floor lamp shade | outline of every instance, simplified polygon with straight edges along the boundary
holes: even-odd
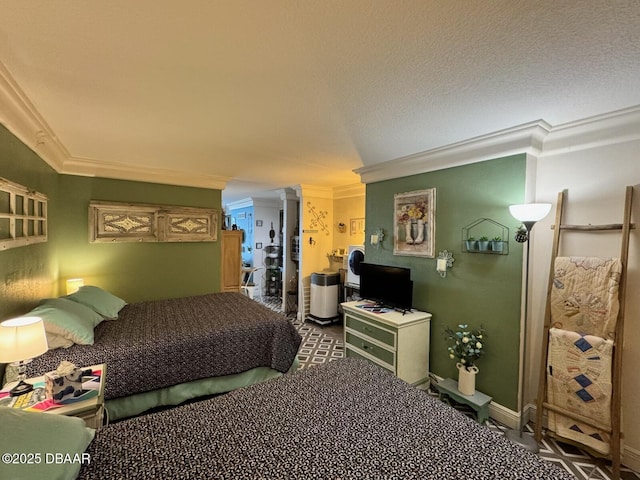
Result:
[[[547,203],[530,203],[528,204],[518,204],[509,206],[510,213],[514,218],[525,223],[531,222],[534,223],[544,218],[549,212],[551,208],[551,204]]]
[[[48,346],[43,322],[40,317],[21,317],[3,321],[0,325],[0,363],[11,363],[18,362],[34,358],[44,353],[48,350]]]

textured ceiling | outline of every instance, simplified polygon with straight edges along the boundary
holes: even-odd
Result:
[[[331,187],[356,183],[360,180],[352,170],[540,119],[556,125],[640,104],[640,3],[636,0],[545,1],[379,0],[300,1],[128,0],[93,1],[4,0],[0,1],[0,62],[75,163],[170,170],[189,175],[213,175],[231,178],[223,195],[226,202],[261,195],[266,190],[301,184]]]

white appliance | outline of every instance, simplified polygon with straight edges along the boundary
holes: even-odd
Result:
[[[340,281],[340,275],[336,272],[317,272],[311,274],[310,299],[310,312],[308,320],[312,321],[321,325],[325,325],[333,322],[339,319],[338,308],[338,288]]]
[[[352,286],[359,287],[360,283],[360,263],[364,261],[364,246],[358,245],[351,245],[348,247],[347,268],[347,276],[346,281],[347,285]]]

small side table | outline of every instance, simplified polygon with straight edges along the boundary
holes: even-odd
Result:
[[[473,409],[476,413],[476,418],[479,423],[484,424],[485,421],[489,419],[489,405],[492,399],[492,397],[478,391],[475,392],[474,395],[465,395],[458,391],[458,384],[455,380],[448,378],[437,383],[433,383],[433,386],[438,390],[440,399],[443,400],[448,397],[461,404],[467,405]]]
[[[106,372],[106,364],[80,368],[84,370],[92,370],[93,376],[83,378],[83,389],[96,390],[96,394],[87,399],[65,404],[55,404],[44,398],[44,392],[45,380],[44,376],[27,379],[28,382],[34,385],[34,390],[30,398],[12,397],[21,403],[20,406],[0,407],[1,408],[18,408],[26,410],[39,411],[44,413],[73,416],[83,419],[88,427],[96,429],[102,427],[104,412],[104,387]],[[8,383],[0,392],[1,404],[8,400],[8,392],[17,382]]]

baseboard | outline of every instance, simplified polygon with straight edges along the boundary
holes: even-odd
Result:
[[[636,472],[640,472],[640,451],[634,449],[624,445],[622,455],[622,459],[621,463],[626,467],[630,468]]]
[[[492,401],[489,406],[489,414],[491,418],[504,425],[511,429],[515,429],[519,428],[520,415],[510,409]]]

